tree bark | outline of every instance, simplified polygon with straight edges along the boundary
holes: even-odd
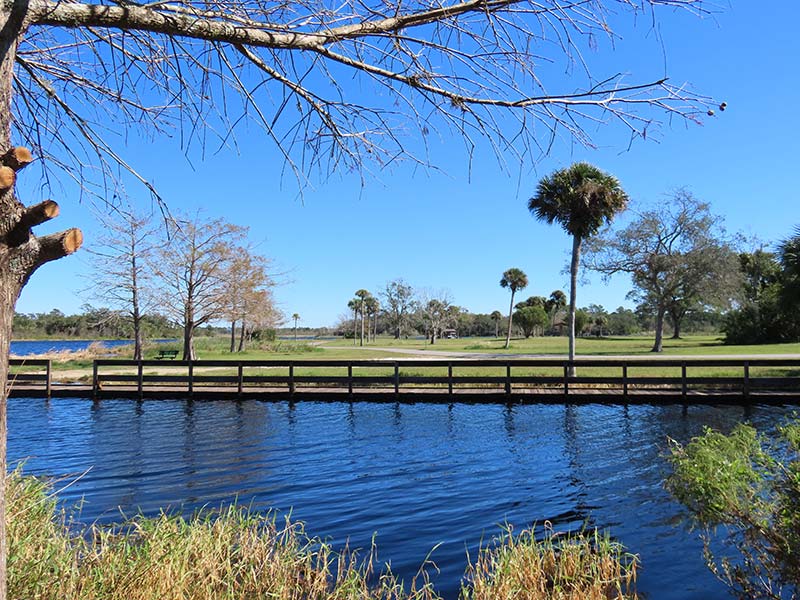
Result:
[[[658,306],[657,310],[655,328],[655,338],[654,345],[651,351],[659,353],[663,351],[663,332],[664,318],[666,310],[664,306]]]
[[[360,346],[364,346],[364,321],[365,315],[364,306],[364,302],[362,299],[361,304],[361,308],[360,312],[361,316],[360,321],[361,325],[360,336]]]
[[[193,336],[196,325],[193,320],[187,319],[184,326],[183,360],[187,361],[192,361],[196,359],[195,354],[193,340]]]
[[[570,362],[575,361],[575,346],[576,342],[575,338],[576,308],[577,284],[581,246],[582,239],[578,236],[573,236],[573,243],[570,270],[570,288],[568,329],[569,341],[568,358]],[[576,371],[574,365],[571,365],[568,371],[570,376],[576,376]]]
[[[230,330],[230,353],[233,354],[236,349],[236,330],[235,328],[236,324],[236,320],[232,320]]]
[[[682,319],[684,315],[681,310],[674,311],[670,309],[669,313],[673,328],[673,332],[672,339],[680,339],[681,325]]]
[[[510,340],[512,328],[512,318],[514,301],[515,289],[512,288],[511,293],[511,298],[509,312],[509,319],[508,324],[507,335],[505,344],[505,348],[508,349],[510,345]]]
[[[247,330],[246,319],[243,317],[240,326],[240,335],[238,348],[238,352],[241,352],[245,350],[246,342],[246,332]]]

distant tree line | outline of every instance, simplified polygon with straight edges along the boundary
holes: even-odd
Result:
[[[84,306],[79,314],[67,315],[57,309],[44,313],[16,313],[14,317],[13,332],[15,339],[68,338],[99,339],[129,339],[133,337],[132,325],[123,312],[105,308],[99,308]],[[180,328],[163,315],[155,314],[148,314],[143,319],[142,325],[148,338],[171,338],[180,334]]]

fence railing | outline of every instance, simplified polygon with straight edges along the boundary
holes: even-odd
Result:
[[[592,390],[624,396],[660,392],[683,396],[710,390],[722,390],[744,396],[767,392],[800,395],[800,358],[610,358],[580,358],[573,362],[561,358],[454,360],[255,360],[143,361],[104,359],[93,362],[92,389],[95,395],[125,389],[140,395],[158,390],[187,393],[218,391],[242,395],[250,392],[290,394],[318,391],[377,392],[411,393],[423,391],[452,394],[467,391],[493,392],[510,395],[516,393],[569,394]]]
[[[12,387],[15,385],[29,385],[33,384],[38,387],[43,386],[47,397],[50,397],[52,389],[52,374],[51,361],[48,359],[9,359],[9,366],[8,385]]]

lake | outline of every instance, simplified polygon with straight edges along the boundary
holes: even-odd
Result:
[[[439,571],[430,572],[436,587],[447,599],[456,598],[468,551],[473,555],[480,541],[497,535],[505,522],[517,529],[550,520],[558,529],[579,528],[583,523],[604,528],[642,559],[639,588],[649,598],[673,600],[729,598],[727,591],[704,567],[699,539],[680,522],[680,508],[661,487],[667,468],[663,458],[668,436],[684,442],[707,425],[727,431],[742,419],[769,428],[793,413],[790,406],[720,407],[564,405],[453,405],[235,401],[155,401],[60,399],[8,399],[9,463],[25,459],[27,473],[55,476],[88,472],[60,495],[67,504],[83,499],[82,521],[114,522],[138,509],[151,516],[163,508],[186,513],[238,500],[259,510],[275,508],[305,522],[309,534],[367,549],[375,532],[379,559],[405,578],[413,577],[429,552]]]
[[[124,345],[129,345],[133,344],[133,340],[34,340],[26,341],[22,340],[20,341],[11,341],[10,346],[10,354],[13,356],[24,356],[39,355],[54,352],[68,351],[72,352],[85,350],[92,344],[96,343],[106,348],[111,348]],[[174,342],[174,339],[167,339],[163,340],[150,340],[157,343],[166,342]]]

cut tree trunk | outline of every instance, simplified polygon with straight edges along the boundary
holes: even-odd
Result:
[[[13,78],[17,47],[25,31],[24,24],[28,2],[4,2],[0,8],[0,172],[0,263],[0,474],[2,478],[0,482],[0,600],[7,598],[7,552],[5,503],[5,476],[7,469],[7,411],[8,361],[15,304],[23,287],[37,268],[49,261],[56,260],[74,252],[79,248],[84,239],[79,229],[73,229],[37,238],[31,231],[32,227],[55,217],[58,213],[58,205],[50,201],[26,208],[16,197],[13,185],[19,171],[32,161],[31,153],[26,149],[13,147],[11,141]]]

